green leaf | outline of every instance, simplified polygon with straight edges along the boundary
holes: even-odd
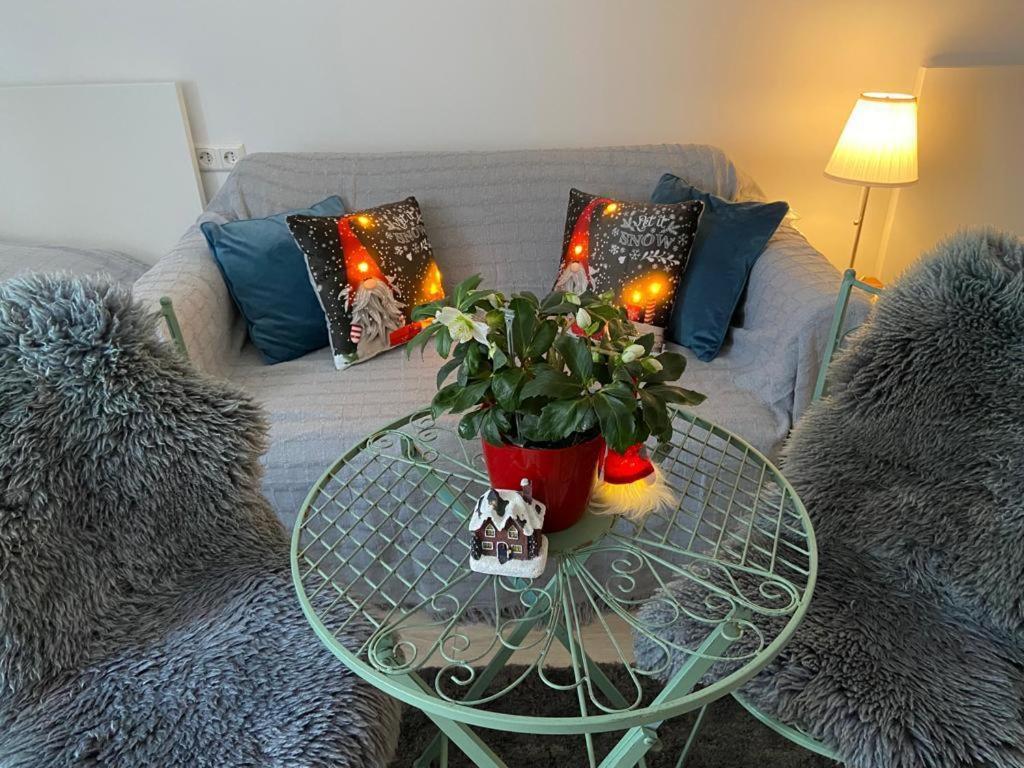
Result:
[[[450,410],[454,413],[459,413],[473,406],[482,403],[490,385],[490,378],[469,382],[466,386],[455,385],[459,387],[459,391],[452,400],[450,406]]]
[[[581,338],[568,334],[562,334],[554,341],[554,347],[563,358],[573,378],[584,384],[588,383],[593,377],[593,363],[590,345]]]
[[[525,357],[530,342],[533,338],[537,324],[536,309],[526,297],[518,296],[510,302],[510,307],[514,313],[512,324],[512,337],[509,341],[509,346],[514,355],[521,359]]]
[[[542,439],[553,442],[563,440],[577,433],[584,432],[592,428],[597,422],[597,417],[589,398],[584,397],[576,400],[560,400],[551,402],[543,408],[537,427],[537,431]]]
[[[553,307],[568,303],[565,300],[565,291],[551,291],[540,303],[539,310],[543,313],[550,313]]]
[[[634,343],[641,345],[645,351],[645,355],[649,355],[653,348],[655,341],[655,335],[652,333],[647,333],[637,338]]]
[[[495,370],[502,368],[508,363],[508,358],[504,352],[500,348],[496,348],[491,359],[492,359],[492,368]]]
[[[515,295],[526,300],[534,311],[540,306],[540,301],[536,295],[530,291],[523,291]]]
[[[641,389],[639,393],[643,416],[645,422],[652,433],[661,440],[666,440],[671,437],[672,429],[671,421],[665,401],[645,389]]]
[[[564,301],[562,302],[551,306],[542,310],[541,313],[547,316],[555,316],[574,315],[579,308],[577,305]]]
[[[493,375],[491,382],[491,388],[500,406],[506,410],[513,411],[518,407],[519,391],[526,377],[526,373],[523,369],[515,368],[507,368]]]
[[[698,405],[706,399],[706,396],[697,392],[679,387],[663,384],[645,386],[642,391],[653,397],[657,398],[667,403],[682,405]]]
[[[583,389],[580,384],[562,372],[546,367],[535,366],[534,371],[534,378],[523,385],[520,395],[520,402],[535,397],[543,397],[556,400],[579,397]]]
[[[487,409],[485,416],[480,420],[480,432],[484,439],[494,445],[502,445],[505,441],[505,436],[509,430],[510,426],[507,416],[498,408],[492,408]]]
[[[435,301],[419,305],[413,308],[409,318],[415,321],[421,320],[429,318],[433,319],[438,311],[446,304],[443,298]]]
[[[446,358],[450,353],[452,345],[452,338],[449,329],[444,326],[439,326],[439,330],[436,337],[436,347],[440,356]]]
[[[453,305],[461,309],[464,301],[468,295],[478,287],[482,280],[481,275],[476,274],[467,278],[455,287],[453,299]]]
[[[445,363],[438,371],[437,375],[436,384],[437,388],[440,389],[449,375],[457,368],[461,365],[461,360],[457,358],[452,358]]]
[[[676,380],[681,376],[685,369],[686,365],[686,359],[682,354],[675,352],[665,352],[653,358],[662,364],[662,370],[655,373],[645,373],[642,377],[644,381],[651,383],[671,382]]]
[[[458,426],[458,433],[461,438],[467,440],[472,440],[478,436],[482,422],[486,414],[487,410],[482,408],[470,412],[464,415],[460,420]]]
[[[558,330],[558,324],[551,320],[545,320],[538,326],[526,351],[524,357],[531,359],[539,358],[545,354],[551,347]]]
[[[609,321],[620,318],[622,311],[617,307],[605,304],[595,304],[584,307],[592,317],[597,318],[603,321]]]
[[[634,443],[634,434],[633,411],[623,400],[609,396],[602,391],[592,395],[591,402],[600,424],[601,432],[609,446],[614,450],[620,452],[625,450]]]
[[[456,383],[452,383],[438,390],[432,399],[431,404],[431,410],[433,418],[436,419],[443,413],[449,409],[453,400],[461,390],[463,388]]]
[[[467,348],[464,354],[465,362],[465,368],[470,378],[476,377],[482,371],[486,364],[487,360],[486,350],[482,345],[477,342],[471,341],[459,346]]]
[[[406,353],[407,357],[411,356],[412,352],[419,348],[424,348],[428,342],[443,326],[437,323],[433,323],[424,329],[410,340],[405,346]]]

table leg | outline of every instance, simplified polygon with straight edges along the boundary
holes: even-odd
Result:
[[[523,619],[508,638],[508,645],[503,644],[467,691],[466,698],[471,699],[484,693],[499,671],[505,667],[514,652],[514,647],[521,643],[540,618],[536,615],[543,603],[537,596],[525,595],[529,607]],[[446,738],[442,730],[428,745],[415,764],[415,768],[428,768],[439,759]],[[547,593],[550,598],[558,589],[557,581],[554,576],[541,591]],[[517,587],[526,586],[526,582],[517,579],[513,582]]]
[[[716,627],[708,636],[693,655],[683,664],[653,701],[657,703],[683,695],[691,691],[710,668],[724,652],[739,635],[739,629],[731,620]],[[657,730],[661,723],[657,722],[644,727],[635,727],[629,730],[598,768],[628,768],[635,765],[657,742]]]
[[[683,749],[680,754],[675,768],[683,768],[702,726],[708,710],[709,705],[705,705],[699,711]]]
[[[449,740],[462,750],[478,768],[510,768],[507,764],[490,749],[474,731],[464,724],[430,713],[424,713],[441,730],[441,739],[434,739],[438,744],[435,758],[428,755],[426,750],[417,761],[416,765],[430,765],[431,761],[436,759],[442,768],[447,765],[447,741]],[[412,674],[394,676],[393,680],[406,687],[419,691],[429,690],[428,686],[419,678]]]

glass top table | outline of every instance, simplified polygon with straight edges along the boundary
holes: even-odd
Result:
[[[601,767],[643,764],[643,755],[656,744],[659,724],[735,691],[775,657],[795,630],[810,602],[818,562],[812,526],[800,499],[778,469],[740,437],[683,409],[674,411],[674,439],[652,449],[652,457],[677,501],[639,521],[588,512],[572,529],[550,535],[546,573],[533,580],[471,572],[468,520],[475,501],[489,486],[478,445],[457,438],[454,418],[431,419],[428,409],[413,413],[370,435],[338,459],[313,486],[299,513],[292,536],[291,569],[302,610],[322,642],[354,673],[393,696],[422,710],[441,730],[417,765],[445,764],[449,740],[483,767],[505,766],[472,727],[540,734],[584,734],[590,765],[597,765],[590,733],[625,730],[622,740],[600,763]],[[539,676],[550,696],[564,697],[573,714],[548,718],[517,710],[509,694],[531,675]],[[661,661],[646,669],[632,656],[636,639],[655,649]],[[590,650],[597,646],[624,671],[613,679],[596,663]],[[687,643],[670,630],[677,622],[688,622]],[[497,683],[499,670],[514,661],[516,674]],[[340,640],[354,635],[367,638],[360,645]]]

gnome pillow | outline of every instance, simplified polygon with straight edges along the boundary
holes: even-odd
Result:
[[[325,315],[335,364],[340,370],[412,339],[426,323],[410,321],[412,307],[444,297],[441,275],[435,262],[417,201],[410,197],[404,200],[336,217],[293,215],[287,218],[288,227],[305,258],[311,280]]]
[[[630,320],[660,328],[667,324],[676,290],[687,264],[703,206],[699,200],[673,204],[660,204],[629,202],[591,195],[571,189],[565,226],[562,258],[554,289],[578,293],[591,290],[597,293],[612,292],[616,302],[625,307]]]

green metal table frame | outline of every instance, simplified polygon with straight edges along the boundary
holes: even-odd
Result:
[[[660,724],[692,710],[701,710],[678,765],[683,765],[708,704],[742,686],[775,657],[794,632],[809,605],[818,566],[813,530],[802,503],[779,470],[741,438],[682,409],[674,412],[675,437],[652,451],[663,478],[674,490],[678,502],[637,522],[589,512],[574,528],[549,536],[549,563],[544,575],[536,580],[488,576],[469,570],[470,538],[465,527],[475,498],[489,486],[477,446],[456,438],[453,419],[433,420],[425,410],[412,413],[369,436],[338,459],[314,485],[299,512],[292,536],[291,569],[301,607],[321,641],[353,672],[376,687],[424,712],[440,730],[416,764],[446,766],[451,743],[484,768],[507,766],[473,729],[482,728],[546,735],[583,735],[591,768],[643,766],[645,753],[657,747]],[[577,714],[545,718],[502,709],[502,698],[534,673]],[[588,655],[583,627],[604,635],[626,673],[627,687],[616,685]],[[653,668],[640,668],[610,620],[653,643],[663,660]],[[571,679],[559,681],[546,661],[556,642],[568,651]],[[591,734],[604,731],[625,731],[615,748],[598,762]],[[492,684],[514,654],[529,659],[522,674],[500,689]],[[684,617],[701,632],[685,643],[664,630]],[[641,608],[653,598],[670,618],[657,622]],[[484,641],[474,641],[463,627],[487,625]],[[433,665],[441,667],[429,681],[421,673]],[[656,696],[641,681],[660,681]]]

